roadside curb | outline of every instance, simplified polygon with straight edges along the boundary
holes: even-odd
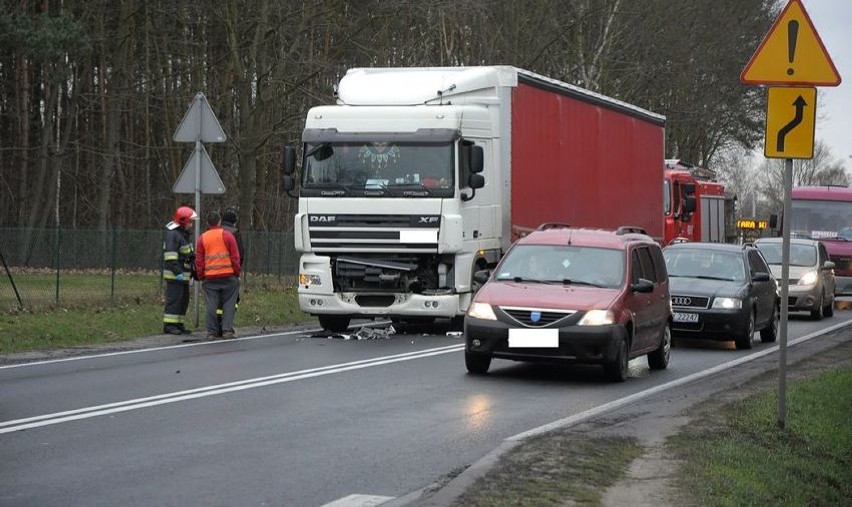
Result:
[[[442,486],[435,484],[381,505],[388,507],[394,507],[407,505],[418,506],[446,506],[457,502],[470,486],[494,467],[502,456],[532,437],[543,435],[577,425],[629,406],[652,396],[678,388],[693,385],[698,381],[779,352],[779,344],[767,349],[652,388],[605,404],[587,411],[546,424],[504,439],[500,445],[468,467],[458,475]],[[852,319],[789,341],[788,348],[798,345],[839,330],[852,327]]]

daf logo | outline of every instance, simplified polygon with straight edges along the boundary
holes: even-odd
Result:
[[[439,221],[439,217],[437,216],[422,216],[420,217],[419,218],[419,223],[424,224],[428,224],[435,223]]]
[[[687,297],[671,297],[672,305],[677,306],[690,306],[692,302],[691,298]]]
[[[332,223],[336,221],[336,216],[326,215],[311,215],[308,220],[312,223]]]

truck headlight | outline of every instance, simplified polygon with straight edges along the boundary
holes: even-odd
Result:
[[[479,303],[475,302],[470,305],[468,310],[467,315],[472,318],[480,319],[485,320],[497,320],[496,316],[493,311],[491,305],[484,303]]]
[[[317,275],[301,273],[299,275],[299,285],[303,285],[307,286],[314,285],[321,285],[321,279],[320,275]]]
[[[590,326],[609,325],[615,322],[613,311],[596,309],[587,311],[577,325],[582,326]]]
[[[797,283],[797,285],[816,285],[818,278],[818,273],[815,271],[811,271],[802,276]]]
[[[737,298],[722,297],[718,297],[714,299],[712,306],[713,309],[738,309],[742,308],[742,300]]]

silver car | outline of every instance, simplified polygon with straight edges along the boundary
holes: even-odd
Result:
[[[791,238],[790,252],[788,308],[792,311],[810,311],[813,318],[820,319],[825,316],[833,316],[836,283],[834,272],[835,264],[830,261],[824,245],[817,240]],[[782,238],[762,238],[754,243],[763,255],[769,265],[773,275],[781,281]]]

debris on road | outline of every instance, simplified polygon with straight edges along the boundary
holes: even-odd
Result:
[[[461,337],[463,334],[463,332],[459,331],[450,331],[446,332],[446,334],[447,337]]]
[[[345,340],[366,340],[387,339],[396,334],[395,328],[391,325],[384,328],[362,327],[353,334],[336,333],[323,330],[309,335],[310,337],[315,338],[340,339]]]
[[[362,327],[355,335],[358,340],[388,339],[397,332],[392,325],[385,328],[376,328]]]

